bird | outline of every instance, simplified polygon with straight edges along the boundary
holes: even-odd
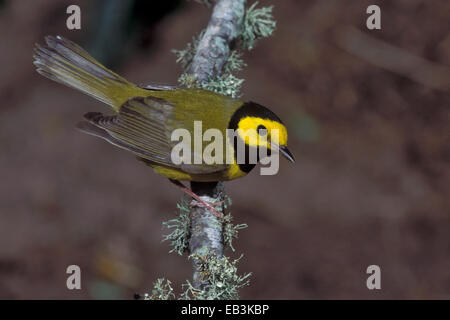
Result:
[[[268,155],[275,150],[294,163],[294,157],[287,147],[287,128],[276,114],[267,108],[255,102],[245,101],[203,89],[153,85],[143,86],[136,85],[108,69],[96,60],[77,44],[61,36],[45,36],[45,45],[35,44],[33,62],[38,73],[47,78],[80,91],[110,106],[113,114],[104,114],[97,112],[89,112],[84,115],[85,120],[78,123],[77,127],[84,132],[101,138],[114,145],[130,152],[160,175],[167,178],[203,205],[217,212],[211,204],[206,202],[180,181],[209,182],[227,181],[244,177],[255,167],[256,163],[249,161],[249,152],[265,148]],[[194,123],[201,120],[203,132],[212,128],[224,134],[223,152],[231,151],[232,160],[220,163],[205,160],[200,163],[179,163],[173,160],[172,151],[177,142],[171,139],[172,132],[176,129],[183,129],[190,133],[195,132]],[[227,130],[255,130],[253,136],[245,137],[238,134],[231,138],[227,136]],[[238,161],[237,148],[239,142],[245,146],[245,156],[242,161]],[[273,128],[279,131],[277,144],[270,139]]]

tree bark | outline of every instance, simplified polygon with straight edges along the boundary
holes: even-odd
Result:
[[[200,82],[207,82],[211,79],[220,75],[233,47],[235,42],[242,32],[246,0],[218,0],[214,7],[212,15],[205,32],[198,45],[196,53],[190,66],[189,73],[194,76]],[[222,221],[206,208],[195,206],[195,200],[191,212],[191,236],[189,246],[190,253],[204,256],[208,253],[213,253],[218,257],[222,257],[223,251],[223,230]],[[191,182],[191,189],[205,201],[216,202],[223,200],[225,194],[224,187],[222,182],[207,183]],[[206,284],[198,268],[198,264],[194,258],[193,266],[194,270],[193,279],[193,284],[195,288],[200,289]],[[217,209],[223,211],[223,206]]]

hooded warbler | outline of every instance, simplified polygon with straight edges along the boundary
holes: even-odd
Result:
[[[242,163],[236,162],[236,140],[241,139],[247,151],[263,147],[270,151],[275,149],[294,163],[294,158],[287,148],[287,130],[279,118],[270,110],[256,103],[243,101],[202,89],[161,86],[140,87],[130,82],[103,66],[80,47],[74,43],[62,37],[46,36],[46,46],[35,45],[34,63],[39,73],[50,79],[76,89],[109,105],[114,111],[113,115],[90,112],[84,116],[86,120],[78,124],[78,128],[87,133],[104,139],[114,145],[132,152],[141,160],[153,168],[156,173],[175,181],[184,180],[203,182],[210,182],[232,180],[246,175],[255,167],[255,163],[249,163],[247,155]],[[232,151],[234,159],[229,163],[214,163],[210,164],[206,161],[199,164],[176,164],[172,161],[171,152],[176,142],[171,140],[171,132],[179,127],[193,134],[195,121],[201,121],[203,132],[211,128],[216,128],[225,134],[227,129],[256,130],[258,137],[243,137],[239,134],[232,139],[225,138],[224,151]],[[269,139],[272,129],[280,131],[277,145]]]

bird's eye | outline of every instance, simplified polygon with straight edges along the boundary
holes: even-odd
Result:
[[[267,135],[267,130],[265,126],[263,125],[259,125],[257,128],[257,132],[260,134],[258,135],[265,136]]]

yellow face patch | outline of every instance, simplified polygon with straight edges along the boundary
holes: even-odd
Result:
[[[238,133],[241,139],[248,145],[254,147],[265,147],[270,149],[270,142],[276,143],[281,146],[287,145],[287,131],[286,127],[282,124],[276,121],[255,117],[248,116],[241,119],[238,124]],[[260,135],[258,131],[264,127],[267,131],[267,135]]]

